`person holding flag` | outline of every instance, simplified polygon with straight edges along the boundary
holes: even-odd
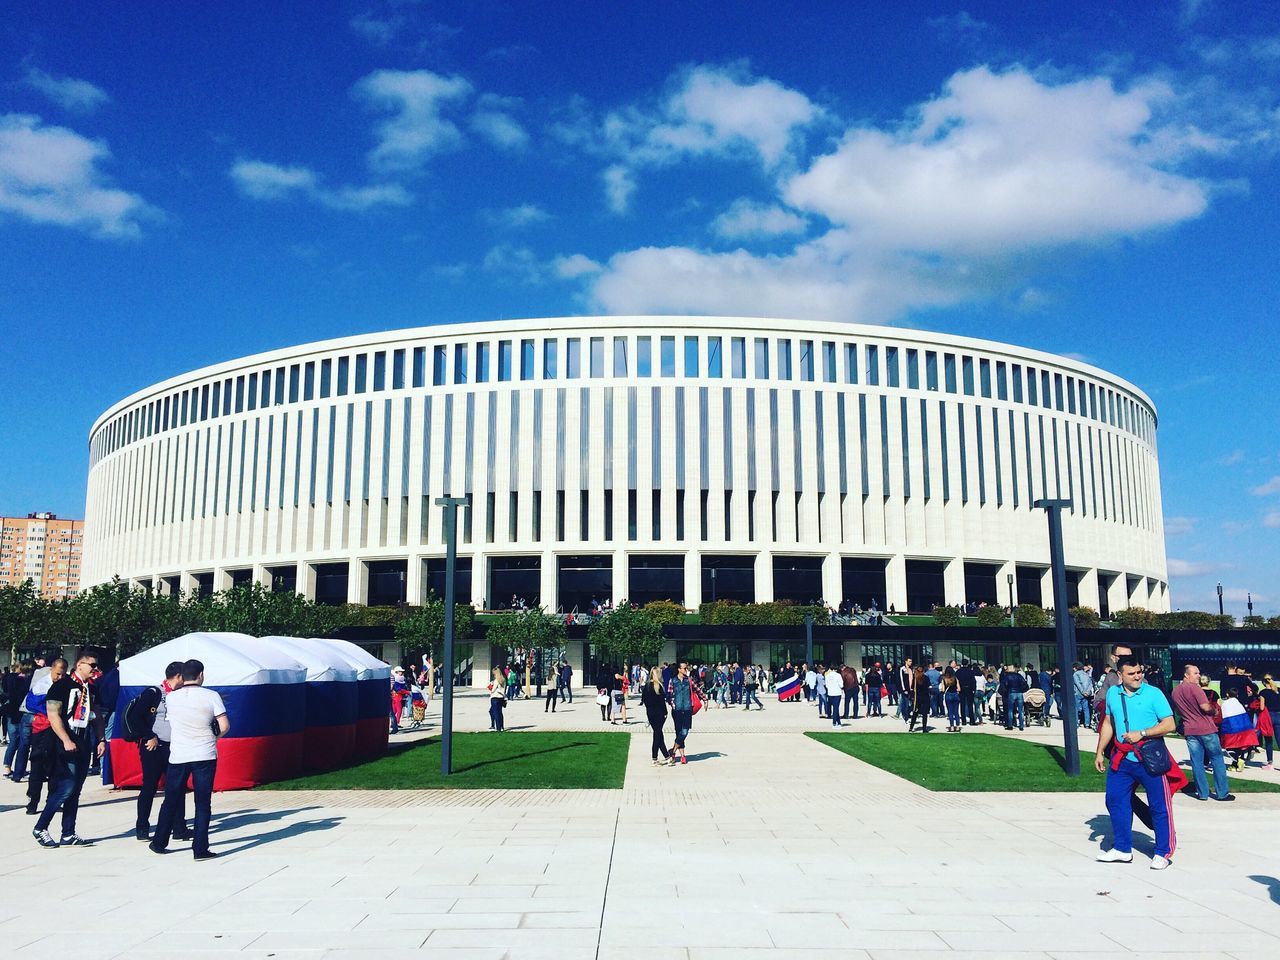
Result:
[[[783,670],[777,680],[775,689],[780,702],[795,700],[799,698],[801,690],[801,679],[798,673],[793,670]]]

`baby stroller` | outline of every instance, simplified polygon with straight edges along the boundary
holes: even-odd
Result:
[[[1044,691],[1038,687],[1033,687],[1027,691],[1024,697],[1024,703],[1028,722],[1034,722],[1040,726],[1050,726],[1050,702]]]

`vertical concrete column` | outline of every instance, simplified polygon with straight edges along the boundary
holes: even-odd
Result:
[[[955,656],[953,642],[948,640],[938,640],[933,643],[933,659],[941,664],[944,668],[950,659]]]
[[[701,588],[701,557],[699,552],[691,549],[686,555],[684,575],[684,604],[687,609],[696,610],[704,600],[709,600],[710,596],[703,598]]]
[[[368,567],[362,560],[351,560],[348,566],[348,590],[347,603],[363,605],[367,604],[368,590]]]
[[[1020,660],[1018,665],[1021,668],[1030,663],[1038,670],[1040,665],[1039,646],[1037,643],[1020,643]]]
[[[891,604],[898,613],[908,613],[906,581],[906,561],[904,555],[896,554],[887,559],[885,572],[887,597],[881,598],[885,612]]]
[[[616,607],[629,599],[629,571],[626,550],[618,549],[612,553],[612,578],[611,597]],[[617,528],[615,523],[615,533]]]
[[[197,580],[192,573],[184,571],[180,575],[180,590],[184,596],[189,594],[197,590],[198,586]]]
[[[774,598],[773,572],[772,565],[772,554],[768,551],[761,551],[756,557],[755,568],[756,602],[771,602]]]
[[[853,666],[861,672],[863,661],[863,645],[861,641],[852,641],[846,640],[843,644],[843,656],[845,664]]]
[[[1052,609],[1056,610],[1060,601],[1054,595],[1052,573],[1052,567],[1044,567],[1041,572],[1040,580],[1042,599],[1042,606],[1047,610]]]
[[[213,584],[213,591],[217,592],[229,589],[232,584],[231,575],[229,571],[225,569],[219,568],[214,571]]]
[[[485,689],[490,681],[492,667],[490,646],[487,639],[478,639],[473,642],[472,675],[472,689]]]
[[[770,665],[770,641],[754,640],[750,642],[750,655],[752,663],[764,665],[767,667]]]
[[[298,561],[297,566],[295,584],[295,591],[310,601],[314,601],[316,594],[316,576],[314,567],[311,563],[304,561]]]
[[[252,569],[252,582],[260,585],[269,590],[271,586],[271,576],[266,566],[262,564],[255,564]]]
[[[1081,572],[1078,584],[1079,604],[1097,610],[1099,609],[1099,583],[1098,572],[1095,568]]]
[[[829,554],[823,559],[822,570],[823,600],[831,607],[838,608],[843,598],[841,557],[839,553]]]
[[[664,642],[660,656],[658,661],[670,664],[675,663],[677,656],[677,645],[675,640],[667,638]]]
[[[423,596],[423,559],[419,556],[411,555],[406,562],[405,595],[405,603],[412,606],[421,605]]]
[[[964,564],[962,559],[956,558],[947,562],[944,568],[944,593],[947,605],[963,605],[967,599],[964,578]]]
[[[556,555],[548,550],[541,555],[540,564],[540,601],[544,610],[553,614],[558,608],[557,585],[557,562]]]
[[[470,595],[456,595],[456,603],[474,603],[478,601],[483,605],[494,605],[500,602],[499,598],[492,598],[487,596],[488,574],[488,556],[478,549],[472,556],[472,571]]]
[[[566,658],[573,671],[573,685],[577,688],[586,688],[588,680],[584,671],[586,650],[586,642],[579,640],[568,640],[565,645],[566,649]]]
[[[1000,565],[997,575],[997,600],[999,607],[1016,606],[1018,601],[1016,593],[1016,565],[1010,560]],[[1011,589],[1009,580],[1010,576],[1015,578]]]

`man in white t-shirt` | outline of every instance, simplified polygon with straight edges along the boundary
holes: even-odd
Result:
[[[195,815],[192,848],[195,860],[211,860],[217,855],[209,849],[208,835],[211,816],[211,796],[216,769],[217,739],[228,734],[230,726],[222,699],[217,692],[203,688],[204,666],[199,660],[191,659],[182,664],[183,687],[169,693],[165,701],[171,735],[165,794],[154,838],[148,847],[155,853],[168,853],[167,845],[183,808],[183,796],[188,777],[193,785]]]

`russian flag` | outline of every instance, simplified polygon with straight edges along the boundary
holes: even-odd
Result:
[[[776,686],[776,690],[779,700],[782,701],[793,699],[799,696],[801,687],[801,678],[797,675],[793,675],[785,680],[780,680]]]
[[[1221,700],[1222,720],[1219,728],[1222,748],[1241,750],[1255,748],[1259,745],[1258,735],[1246,710],[1237,698],[1232,697]]]

